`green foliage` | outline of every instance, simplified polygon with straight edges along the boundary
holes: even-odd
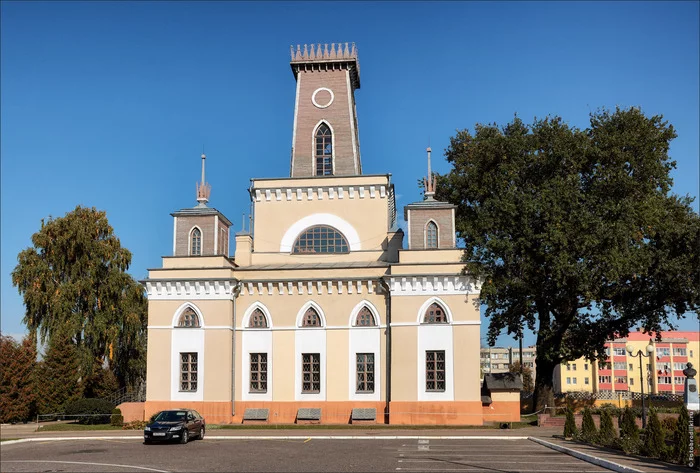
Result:
[[[604,342],[612,336],[624,336],[635,326],[657,332],[673,326],[672,321],[693,310],[700,315],[700,252],[696,251],[700,230],[700,216],[690,207],[691,199],[672,196],[670,171],[676,166],[668,155],[670,142],[677,136],[675,130],[660,116],[647,117],[637,108],[591,113],[589,129],[581,130],[570,126],[558,117],[549,117],[527,125],[517,118],[504,126],[476,124],[474,135],[465,129],[452,138],[445,155],[453,167],[449,174],[439,177],[436,198],[456,204],[456,229],[465,246],[465,271],[482,279],[481,298],[489,318],[489,341],[492,345],[503,330],[516,336],[526,327],[537,332],[537,378],[535,382],[535,409],[541,409],[553,386],[552,375],[555,365],[584,356],[591,359],[602,355]]]
[[[114,373],[111,369],[95,365],[93,365],[93,371],[84,381],[83,396],[89,398],[103,398],[107,397],[114,392],[119,389],[119,383]]]
[[[69,335],[78,351],[80,362],[79,378],[86,379],[98,367],[107,361],[122,385],[131,385],[145,377],[146,323],[146,303],[142,287],[126,272],[131,261],[131,253],[122,247],[107,220],[105,212],[78,206],[63,217],[41,222],[41,229],[31,237],[33,245],[19,253],[17,265],[12,273],[12,283],[23,297],[26,308],[24,322],[33,336],[39,334],[42,344],[58,333]]]
[[[58,332],[51,339],[43,359],[38,365],[36,371],[37,381],[36,385],[37,403],[39,414],[49,414],[61,412],[65,404],[81,397],[82,389],[79,380],[80,375],[79,368],[80,363],[78,351],[68,335]]]
[[[565,438],[572,438],[577,436],[578,430],[576,426],[575,421],[573,410],[570,408],[566,408],[566,419],[564,428],[564,432],[563,434]]]
[[[75,419],[79,424],[105,424],[110,423],[110,419],[114,405],[109,401],[102,399],[87,399],[83,398],[66,404],[64,411],[65,415],[71,420]]]
[[[522,371],[523,391],[529,393],[533,392],[534,388],[534,383],[532,370],[530,367],[523,365],[522,367]],[[520,374],[521,370],[520,361],[516,361],[509,366],[509,372],[513,374]]]
[[[661,424],[663,428],[663,429],[667,434],[671,433],[671,434],[676,430],[678,421],[676,418],[670,417],[666,417],[662,419],[661,420]],[[656,413],[659,413],[658,409]]]
[[[642,453],[648,457],[659,458],[663,455],[666,448],[665,443],[665,433],[657,413],[655,409],[651,408],[649,411],[649,415],[642,448]]]
[[[601,415],[607,411],[611,417],[619,418],[624,410],[610,403],[605,403],[597,407],[591,409],[592,414],[597,414]]]
[[[120,426],[124,425],[124,419],[121,412],[120,408],[117,408],[113,409],[112,414],[110,420],[110,424],[113,426]]]
[[[125,430],[143,430],[147,424],[147,422],[138,420],[134,421],[132,421],[125,424],[121,427]]]
[[[676,427],[673,432],[673,449],[671,457],[675,461],[681,464],[686,463],[689,457],[689,427],[690,417],[688,411],[684,403],[681,409],[677,422]]]
[[[36,414],[36,398],[34,392],[34,371],[37,356],[35,339],[26,336],[21,343],[8,336],[0,335],[0,422],[20,422],[29,420]]]
[[[639,429],[636,424],[636,416],[633,411],[633,410],[628,407],[626,407],[623,412],[619,421],[620,431],[620,437],[627,439],[634,442],[639,442]]]
[[[611,446],[615,440],[616,435],[612,419],[611,411],[608,409],[602,409],[600,416],[600,429],[598,434],[598,438],[597,442],[604,446]]]
[[[590,408],[585,408],[583,412],[582,421],[582,427],[577,438],[585,442],[592,442],[596,440],[598,436],[598,432],[593,419]]]

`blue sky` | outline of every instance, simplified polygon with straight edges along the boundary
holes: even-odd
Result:
[[[241,214],[249,209],[249,178],[288,176],[295,87],[289,64],[289,46],[293,44],[355,41],[359,51],[362,87],[356,94],[364,173],[392,173],[400,207],[421,198],[416,181],[425,174],[425,148],[430,141],[437,172],[450,170],[442,155],[456,129],[473,128],[475,123],[507,123],[515,113],[529,123],[534,116],[559,115],[574,126],[587,127],[589,113],[601,107],[640,106],[647,115],[662,114],[679,132],[669,154],[676,160],[674,193],[698,197],[699,155],[699,2],[324,2],[34,2],[2,1],[1,8],[1,273],[1,325],[3,333],[22,334],[24,307],[10,277],[18,253],[28,245],[42,218],[62,216],[79,205],[104,209],[122,244],[134,253],[130,273],[140,280],[172,252],[172,210],[194,206],[202,146],[206,153],[212,205],[229,217],[240,230]],[[686,319],[681,329],[697,330],[697,319]],[[501,337],[500,344],[513,343],[508,337]]]

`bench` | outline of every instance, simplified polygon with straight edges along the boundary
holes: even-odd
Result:
[[[320,423],[321,417],[321,408],[299,408],[297,412],[297,424],[307,424]]]
[[[254,422],[259,423],[268,421],[269,412],[269,408],[246,408],[244,413],[243,420],[244,423],[249,422]]]
[[[376,408],[353,408],[351,414],[351,423],[376,423]]]

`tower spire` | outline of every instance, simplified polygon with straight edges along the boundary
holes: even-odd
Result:
[[[211,186],[205,182],[205,164],[206,156],[203,152],[201,156],[202,161],[201,182],[197,184],[197,200],[200,206],[205,206],[209,199],[211,190]]]
[[[424,178],[424,185],[425,191],[424,190],[425,200],[433,200],[435,192],[436,178],[432,175],[431,166],[431,148],[429,147],[426,149],[427,153],[428,171],[427,178]]]

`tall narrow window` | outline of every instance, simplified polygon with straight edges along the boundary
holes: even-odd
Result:
[[[181,382],[180,391],[192,392],[197,391],[198,374],[197,365],[197,353],[180,353],[181,360],[180,373],[180,380]]]
[[[445,351],[426,351],[426,391],[436,391],[440,392],[445,391]]]
[[[304,315],[302,322],[302,327],[321,327],[321,320],[319,315],[314,308],[309,308]]]
[[[376,326],[376,324],[372,312],[365,306],[359,311],[357,316],[355,326]]]
[[[191,233],[191,250],[190,254],[193,256],[201,255],[201,233],[200,229],[195,227]]]
[[[447,317],[443,308],[437,303],[433,303],[427,309],[423,319],[423,323],[433,324],[438,323],[447,323]]]
[[[315,139],[316,175],[318,176],[329,175],[333,175],[332,162],[332,134],[330,128],[325,124],[321,124],[316,131]]]
[[[438,231],[437,226],[434,221],[429,221],[426,227],[426,248],[438,248]]]
[[[178,327],[182,327],[195,328],[200,326],[199,319],[197,315],[192,308],[189,307],[183,311],[178,320]]]
[[[374,353],[356,353],[356,388],[357,392],[369,393],[374,392]]]
[[[320,354],[317,353],[311,354],[306,353],[302,355],[302,393],[320,393]]]
[[[250,392],[257,393],[262,393],[267,392],[267,353],[250,353]]]
[[[267,328],[268,325],[266,317],[260,308],[256,308],[251,315],[249,323],[249,328]]]

